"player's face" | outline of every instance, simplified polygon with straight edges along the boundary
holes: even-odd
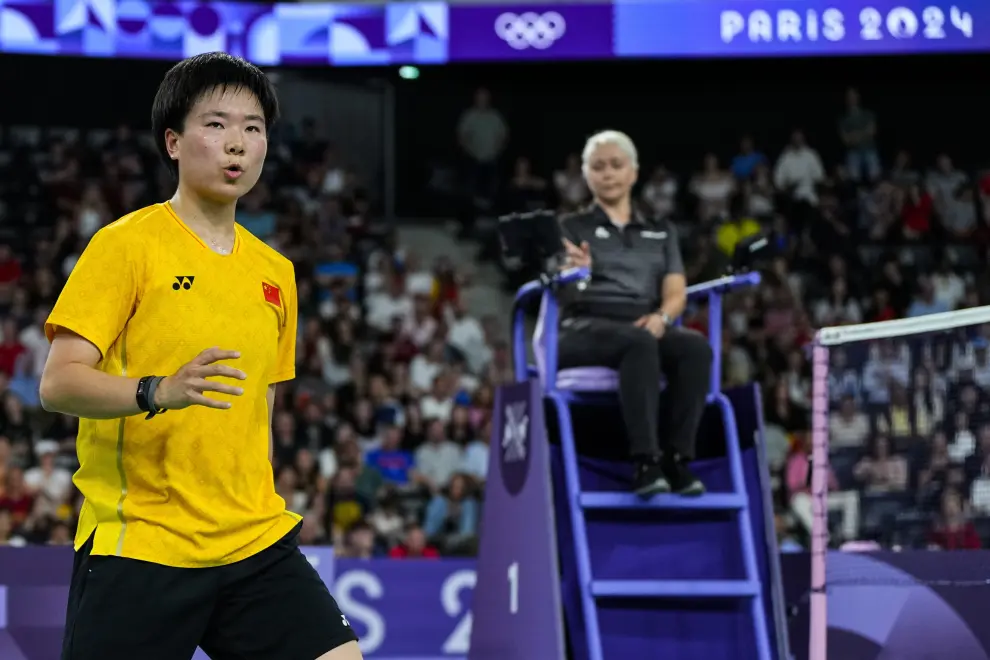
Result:
[[[267,139],[265,119],[257,98],[248,90],[238,87],[226,88],[218,87],[203,95],[192,107],[186,119],[183,134],[167,132],[166,141],[170,155],[179,162],[180,184],[194,191],[204,198],[217,202],[233,202],[251,190],[259,179],[267,152]]]
[[[597,198],[606,203],[614,203],[629,195],[632,187],[635,183],[637,178],[637,170],[633,165],[628,155],[619,147],[613,144],[604,144],[596,148],[588,162],[586,177],[589,186]]]

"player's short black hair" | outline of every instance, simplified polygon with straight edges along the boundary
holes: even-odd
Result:
[[[279,107],[274,85],[259,68],[243,59],[221,52],[211,52],[187,58],[171,68],[165,76],[157,91],[152,108],[152,129],[158,151],[166,166],[175,177],[178,172],[178,164],[169,157],[165,142],[165,131],[169,129],[181,133],[184,129],[187,117],[194,104],[205,94],[216,88],[242,88],[251,92],[257,99],[263,111],[266,127],[269,132],[279,116]]]

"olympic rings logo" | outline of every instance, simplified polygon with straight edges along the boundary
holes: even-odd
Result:
[[[502,14],[496,19],[494,27],[496,35],[513,48],[519,50],[530,48],[544,49],[548,48],[557,40],[564,36],[566,29],[566,24],[564,19],[559,13],[550,11],[541,15],[534,12],[526,12],[519,15],[507,12]]]

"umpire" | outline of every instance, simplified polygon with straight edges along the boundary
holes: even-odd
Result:
[[[673,325],[686,306],[686,280],[675,227],[667,221],[644,218],[632,208],[631,190],[638,176],[637,150],[628,135],[615,131],[605,131],[590,137],[583,151],[583,172],[595,199],[591,209],[561,219],[568,266],[589,266],[593,277],[584,289],[573,288],[564,293],[559,343],[559,367],[605,366],[619,373],[619,397],[635,466],[634,491],[644,497],[671,491],[685,495],[701,495],[705,487],[686,465],[694,456],[695,438],[705,407],[713,355],[705,336]],[[661,378],[665,380],[669,404],[665,408],[662,433],[658,433]]]

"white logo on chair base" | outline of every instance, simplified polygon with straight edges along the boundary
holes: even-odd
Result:
[[[657,240],[664,239],[667,237],[667,232],[663,231],[657,231],[659,232],[651,231],[644,231],[640,234],[645,238],[653,239]]]
[[[606,239],[610,237],[610,232],[606,228],[602,227],[597,227],[595,233],[595,237],[601,239]]]
[[[525,460],[527,451],[526,442],[529,422],[526,402],[520,402],[506,406],[503,435],[501,443],[504,454],[504,460],[507,463]]]

